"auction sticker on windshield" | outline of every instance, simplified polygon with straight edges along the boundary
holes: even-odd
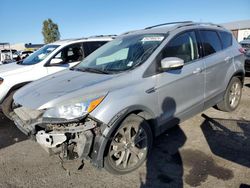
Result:
[[[148,37],[144,37],[141,41],[143,42],[154,41],[161,41],[165,38],[162,36],[152,36]]]

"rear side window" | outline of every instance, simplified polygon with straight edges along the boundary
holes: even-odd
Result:
[[[94,42],[85,42],[83,43],[84,49],[85,58],[87,56],[103,45],[108,42],[106,41],[96,41]]]
[[[163,48],[162,55],[162,59],[168,57],[177,57],[184,60],[185,63],[188,62],[192,61],[199,58],[198,50],[195,32],[193,31],[188,31],[190,32],[183,33],[179,35],[170,41],[164,49]]]
[[[221,37],[222,45],[223,49],[225,49],[231,46],[232,44],[232,34],[228,32],[223,31],[219,31],[220,39]]]
[[[222,50],[222,46],[218,35],[216,31],[205,30],[201,30],[200,32],[201,34],[201,38],[203,45],[205,56],[212,54],[221,50]]]

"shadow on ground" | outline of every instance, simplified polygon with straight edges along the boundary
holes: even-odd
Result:
[[[150,187],[183,187],[183,165],[181,157],[179,150],[184,144],[186,140],[186,136],[180,128],[179,126],[175,126],[160,136],[155,140],[154,146],[147,160],[146,167],[147,165],[147,171],[145,183],[141,183],[141,188]]]
[[[250,84],[245,84],[245,86],[250,88]]]
[[[9,120],[2,114],[0,114],[0,149],[4,148],[27,139],[27,137],[20,131],[18,129],[14,124],[13,122]]]
[[[250,166],[250,121],[237,120],[227,119],[211,118],[203,114],[202,116],[206,119],[201,126],[201,128],[211,150],[214,154],[232,162],[245,166],[249,168]]]
[[[204,151],[188,148],[190,149],[182,149],[180,154],[180,149],[185,143],[187,138],[178,125],[167,131],[156,139],[154,146],[148,159],[146,164],[147,168],[145,183],[141,183],[141,188],[150,187],[176,187],[180,188],[184,186],[184,182],[192,187],[202,186],[209,176],[212,176],[224,181],[231,180],[234,176],[233,171],[216,162],[211,154],[203,152]],[[209,118],[209,117],[203,114],[205,121],[202,123],[201,128],[210,148],[212,153],[225,159],[245,166],[250,168],[250,122],[238,120],[218,119]],[[187,167],[187,173],[184,177],[183,169]],[[246,185],[242,184],[242,188]]]
[[[250,188],[250,185],[245,184],[241,184],[239,188]]]

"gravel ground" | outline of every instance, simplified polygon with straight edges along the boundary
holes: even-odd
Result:
[[[221,188],[226,187],[250,187],[250,103],[250,78],[246,78],[241,104],[235,112],[231,113],[224,113],[211,108],[200,114],[169,130],[156,139],[152,152],[148,159],[141,168],[134,172],[123,176],[115,176],[108,173],[104,169],[99,170],[93,167],[87,161],[82,170],[77,170],[80,164],[79,161],[74,161],[66,162],[62,165],[60,159],[56,156],[50,156],[36,143],[28,139],[9,121],[2,116],[0,118],[0,187],[30,187],[34,188],[39,187],[127,187],[206,187],[217,187]]]

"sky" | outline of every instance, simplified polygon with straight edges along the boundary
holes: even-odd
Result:
[[[0,42],[19,43],[43,43],[42,28],[42,22],[46,19],[51,18],[53,22],[58,23],[61,39],[85,37],[93,35],[108,34],[120,34],[127,31],[144,28],[148,26],[169,22],[178,21],[192,21],[220,23],[250,19],[250,0],[161,0],[104,0],[18,0],[0,0]]]

